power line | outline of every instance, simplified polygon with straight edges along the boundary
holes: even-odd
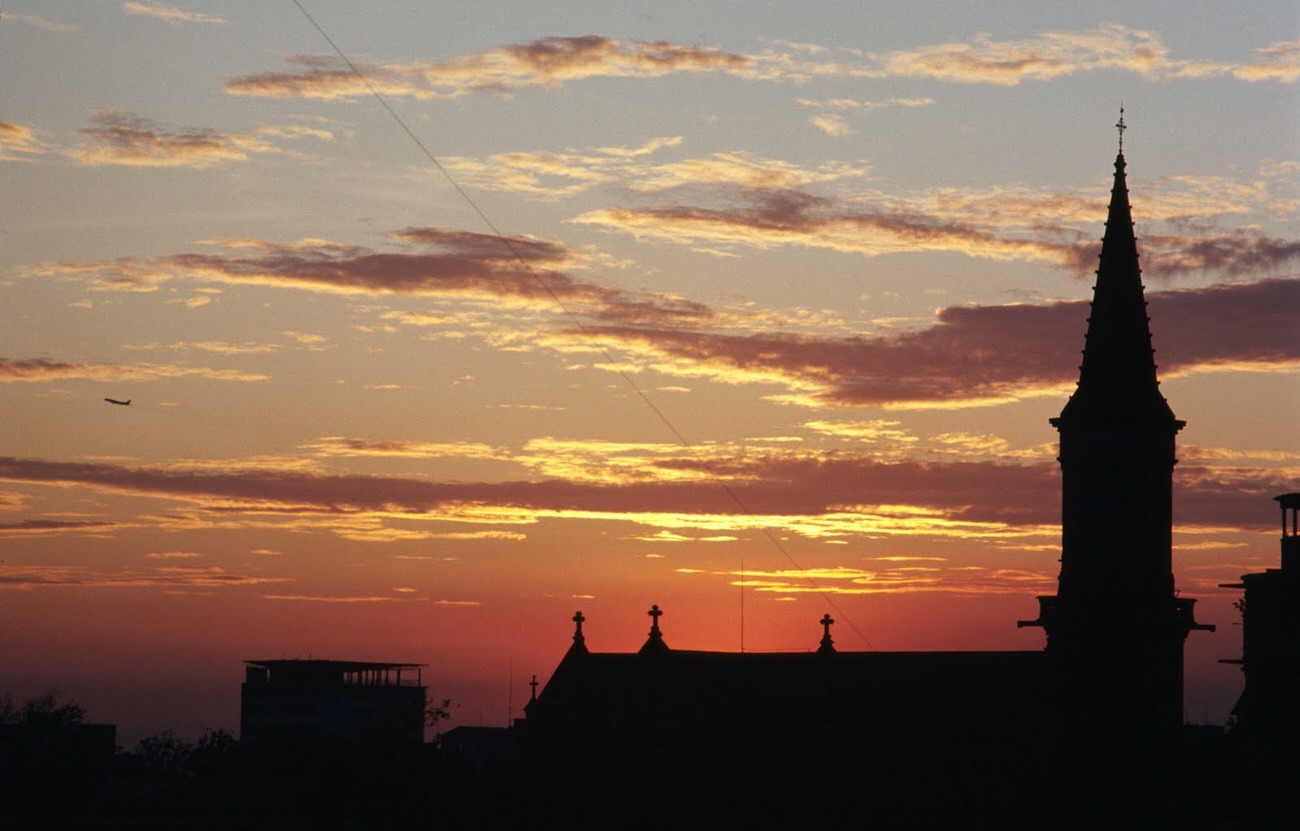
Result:
[[[450,173],[336,42],[298,0],[292,0],[295,6],[422,153],[509,252],[510,256],[526,271],[589,342],[595,343],[607,362],[675,438],[679,445],[692,454],[708,476],[721,488],[744,515],[757,521],[758,517],[630,375],[618,367],[613,355],[601,341],[593,337],[590,330],[533,268],[531,264]],[[812,578],[804,576],[807,582],[870,649],[876,648],[851,620],[841,607]],[[759,525],[759,530],[780,553],[799,571],[805,570],[769,528]],[[741,601],[741,652],[744,644],[744,596],[745,568],[742,554],[740,579]]]

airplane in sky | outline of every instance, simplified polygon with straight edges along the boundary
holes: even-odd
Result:
[[[129,406],[131,403],[131,398],[124,401],[118,400],[111,398],[106,398],[104,400],[109,403],[117,405],[125,406]]]

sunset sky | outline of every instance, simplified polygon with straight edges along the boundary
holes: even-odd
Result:
[[[505,725],[566,650],[578,608],[593,651],[636,650],[657,602],[670,647],[735,651],[815,650],[828,611],[840,650],[1041,649],[1042,630],[1016,628],[1057,585],[1060,484],[1051,425],[1075,383],[1124,103],[1125,157],[1163,391],[1180,419],[1174,532],[1176,583],[1218,633],[1192,633],[1187,650],[1189,720],[1222,723],[1240,688],[1238,618],[1225,582],[1278,563],[1276,494],[1300,489],[1300,236],[1300,15],[1294,2],[1015,3],[843,2],[301,2],[366,79],[362,83],[294,2],[13,0],[0,16],[0,683],[19,698],[56,688],[120,729],[119,744],[159,730],[237,729],[242,660],[303,657],[420,662],[433,697],[453,699],[454,724]]]

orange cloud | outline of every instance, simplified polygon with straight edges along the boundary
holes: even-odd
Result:
[[[32,128],[13,122],[0,121],[0,161],[8,161],[25,160],[29,157],[43,152],[44,148]]]
[[[1274,81],[1286,83],[1293,83],[1300,79],[1300,38],[1289,41],[1281,41],[1256,50],[1260,58],[1253,62],[1230,66],[1230,74],[1237,79],[1251,82]]]
[[[646,464],[665,474],[601,482],[580,475],[536,481],[442,482],[407,478],[237,467],[140,467],[100,462],[66,462],[0,457],[0,481],[83,487],[111,493],[135,493],[176,500],[195,507],[160,520],[170,528],[228,527],[280,527],[279,522],[297,523],[360,540],[455,538],[519,539],[509,526],[549,520],[627,522],[660,530],[695,530],[716,537],[765,528],[816,538],[960,533],[969,537],[1003,539],[1050,532],[1060,517],[1056,465],[1048,459],[1027,462],[878,459],[868,450],[794,451],[752,448],[740,455],[732,448],[705,448],[650,457]],[[1272,516],[1259,516],[1260,496],[1288,490],[1295,471],[1199,466],[1182,464],[1176,487],[1180,524],[1254,528],[1271,526]],[[411,528],[410,523],[469,523],[488,528],[463,533]]]
[[[1230,77],[1249,82],[1270,81],[1290,83],[1298,78],[1296,41],[1279,42],[1256,50],[1256,59],[1242,62],[1175,59],[1157,34],[1109,23],[1090,30],[1046,32],[1018,40],[996,40],[982,34],[969,41],[934,44],[882,54],[843,50],[844,60],[827,60],[825,48],[770,40],[767,50],[753,55],[661,41],[624,41],[596,35],[552,37],[437,61],[397,63],[353,60],[365,80],[332,56],[300,55],[289,58],[290,70],[246,75],[227,80],[225,88],[229,94],[281,98],[352,99],[369,95],[372,90],[386,96],[433,100],[485,94],[508,95],[523,89],[553,88],[569,82],[594,78],[654,78],[676,73],[720,73],[749,80],[796,83],[824,77],[890,78],[917,77],[946,82],[1014,86],[1026,81],[1048,81],[1082,72],[1125,71],[1150,79]]]
[[[695,569],[677,569],[679,573],[721,577],[734,586],[743,586],[762,593],[791,594],[860,595],[889,593],[937,592],[963,594],[1022,594],[1035,591],[1049,592],[1056,584],[1056,575],[1051,573],[1010,569],[919,567],[899,567],[870,570],[838,566],[826,568],[787,569],[776,571],[707,571]]]
[[[108,573],[81,566],[7,566],[0,563],[0,589],[13,589],[26,590],[59,587],[103,588],[154,587],[164,588],[225,587],[285,582],[294,582],[289,578],[256,577],[230,573],[217,566],[181,566],[159,567],[149,570],[126,570],[116,573]]]
[[[267,376],[235,370],[188,367],[149,363],[128,365],[71,363],[46,359],[9,359],[0,357],[0,383],[15,382],[39,382],[67,379],[82,379],[96,381],[138,381],[142,382],[181,377],[196,377],[225,381],[254,382],[267,380]]]
[[[374,603],[408,602],[417,601],[428,602],[428,598],[415,598],[375,595],[338,596],[334,595],[290,595],[268,594],[262,596],[265,600],[303,602],[313,602],[339,604]]]
[[[455,458],[482,459],[506,459],[511,457],[506,452],[483,444],[464,442],[437,443],[402,440],[375,440],[332,436],[323,438],[304,447],[326,456],[349,457]]]
[[[750,188],[792,187],[864,176],[868,171],[862,163],[827,162],[810,169],[790,162],[760,157],[741,151],[722,151],[703,157],[671,162],[653,162],[651,155],[663,149],[680,146],[680,137],[653,139],[636,148],[606,147],[586,151],[544,152],[515,151],[496,154],[481,160],[463,157],[449,157],[442,162],[463,183],[480,189],[516,192],[548,200],[568,197],[611,182],[625,182],[630,189],[645,192],[700,185],[732,185]]]
[[[0,523],[0,537],[16,537],[49,536],[72,534],[102,535],[122,527],[119,523],[100,521],[80,521],[37,519],[30,519],[12,523]]]
[[[478,94],[509,94],[524,88],[553,87],[565,82],[596,77],[658,77],[674,73],[718,71],[745,76],[755,73],[756,59],[711,48],[679,45],[661,41],[622,41],[594,35],[572,37],[551,37],[440,61],[388,64],[355,62],[368,83],[363,83],[352,70],[330,58],[300,54],[288,60],[297,70],[241,76],[227,81],[225,87],[230,94],[282,98],[313,98],[329,100],[369,95],[371,88],[383,95],[436,99]]]
[[[1221,61],[1175,59],[1157,34],[1108,22],[1092,30],[1045,32],[1024,39],[999,41],[982,34],[967,42],[953,42],[869,56],[871,71],[883,77],[923,77],[941,81],[1015,86],[1024,81],[1047,81],[1077,73],[1110,70],[1126,71],[1154,80],[1227,76],[1247,81],[1294,82],[1300,75],[1296,60],[1297,42],[1279,42],[1258,50],[1259,59],[1244,63]]]

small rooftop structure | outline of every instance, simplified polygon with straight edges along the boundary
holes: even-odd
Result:
[[[392,685],[422,686],[422,664],[407,663],[344,661],[316,659],[280,659],[276,660],[246,660],[246,681],[281,684],[301,684],[321,686],[345,685],[387,686]],[[406,679],[401,678],[404,670],[408,673]]]
[[[411,663],[347,661],[312,659],[246,660],[245,680],[241,687],[241,738],[251,744],[310,745],[322,741],[340,742],[359,749],[386,749],[422,745],[427,692],[422,681],[423,664]]]

